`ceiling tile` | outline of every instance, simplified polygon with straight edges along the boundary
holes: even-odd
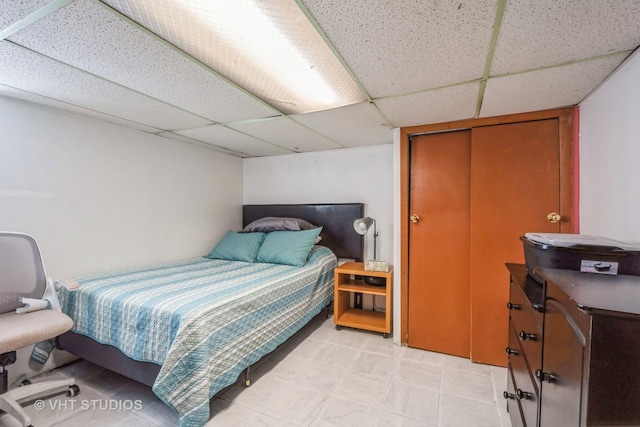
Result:
[[[84,70],[217,122],[227,122],[259,117],[268,117],[278,114],[274,109],[224,80],[159,39],[125,21],[103,6],[87,0],[77,0],[13,35],[9,40]]]
[[[194,139],[189,137],[172,132],[161,132],[155,135],[162,137],[174,140],[175,141],[180,141],[185,143],[207,148],[221,153],[232,155],[238,157],[251,157],[251,155],[232,150],[199,140]]]
[[[286,114],[314,111],[361,102],[365,97],[353,80],[295,1],[287,0],[234,0],[230,1],[192,0],[186,1],[164,0],[102,0],[178,48],[201,61]]]
[[[4,85],[43,96],[116,117],[126,118],[131,121],[167,130],[187,128],[205,125],[208,121],[178,109],[76,69],[13,44],[6,40],[0,42],[0,80]]]
[[[458,120],[472,118],[475,114],[479,89],[479,82],[474,82],[405,96],[388,98],[377,100],[376,103],[380,109],[389,119],[395,127],[402,127]]]
[[[537,71],[512,75],[503,77],[490,78],[487,83],[480,115],[486,117],[548,109],[573,105],[577,104],[601,83],[626,58],[627,54],[618,54],[607,57],[579,63]]]
[[[640,20],[640,2],[636,0],[537,0],[535,1],[511,1],[507,3],[491,69],[491,75],[497,75],[528,70],[634,49],[640,44],[639,24]]]
[[[160,132],[160,129],[129,121],[125,119],[104,114],[66,103],[50,98],[27,92],[0,84],[0,95],[14,98],[58,109],[64,111],[101,120],[114,124],[139,130],[148,133],[155,133]]]
[[[317,151],[330,149],[341,148],[341,145],[317,133],[287,117],[279,117],[281,118],[268,119],[251,122],[247,122],[234,124],[230,124],[230,127],[260,139],[295,152]]]
[[[350,147],[392,143],[392,128],[370,103],[362,103],[354,105],[312,113],[291,116],[293,119],[345,146]]]
[[[10,25],[22,19],[50,3],[53,0],[33,0],[27,1],[5,0],[0,0],[0,25],[0,31],[5,29]]]
[[[174,132],[177,134],[201,141],[251,156],[265,156],[285,154],[291,154],[291,151],[239,132],[221,125],[213,125],[204,127],[185,130]]]
[[[489,47],[496,6],[495,0],[457,1],[427,0],[402,0],[379,2],[367,0],[333,1],[319,0],[302,0],[371,97],[376,98],[391,95],[404,94],[481,78],[483,74]]]

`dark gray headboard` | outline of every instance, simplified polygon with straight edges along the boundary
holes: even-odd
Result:
[[[255,220],[265,217],[285,217],[300,218],[323,227],[321,245],[329,247],[335,253],[338,258],[348,258],[362,261],[364,244],[363,236],[356,233],[353,227],[353,220],[364,217],[364,203],[343,203],[341,204],[282,204],[260,205],[243,205],[243,227]]]

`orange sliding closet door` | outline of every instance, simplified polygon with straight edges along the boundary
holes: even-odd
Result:
[[[409,226],[409,242],[410,266],[409,273],[408,342],[410,346],[469,358],[470,334],[469,243],[471,131],[463,131],[424,135],[411,138],[411,171],[410,210],[413,219]]]

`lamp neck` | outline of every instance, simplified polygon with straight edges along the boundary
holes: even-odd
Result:
[[[378,233],[376,227],[376,222],[374,218],[373,222],[374,230],[373,238],[374,236],[374,253],[373,251],[374,257],[373,255],[373,260],[377,260],[377,241]]]

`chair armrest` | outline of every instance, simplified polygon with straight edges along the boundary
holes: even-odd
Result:
[[[64,279],[60,280],[56,279],[54,282],[55,289],[56,291],[63,287],[69,291],[73,291],[78,289],[79,288],[79,284],[76,280],[72,279]]]

